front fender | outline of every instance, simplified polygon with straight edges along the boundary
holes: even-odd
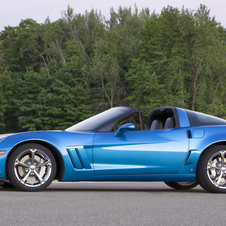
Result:
[[[64,174],[61,179],[64,180],[71,180],[71,181],[75,180],[94,179],[94,174],[93,169],[89,170],[90,172],[85,174],[82,170],[79,171],[74,168],[66,147],[71,146],[82,146],[86,147],[86,154],[92,166],[92,145],[93,141],[94,133],[80,133],[61,131],[38,131],[34,132],[29,132],[14,134],[7,137],[4,141],[0,143],[0,150],[4,150],[7,152],[3,155],[0,155],[0,178],[6,178],[5,167],[8,157],[13,150],[20,145],[24,143],[32,142],[36,142],[42,144],[47,144],[57,150],[58,154],[63,161],[65,167]]]

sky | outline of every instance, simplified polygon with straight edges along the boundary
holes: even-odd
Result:
[[[152,13],[155,10],[156,13],[160,13],[162,8],[168,5],[181,9],[183,5],[187,9],[196,10],[202,4],[206,5],[210,11],[210,15],[211,17],[215,16],[216,21],[221,23],[223,27],[226,27],[226,0],[201,0],[203,1],[195,0],[129,0],[63,0],[2,0],[0,6],[0,31],[4,30],[4,27],[9,26],[18,26],[21,20],[29,18],[33,19],[39,23],[44,23],[45,19],[49,16],[51,22],[58,20],[61,16],[61,11],[66,10],[68,5],[74,9],[74,13],[78,14],[79,13],[84,14],[85,10],[89,11],[93,9],[101,10],[102,15],[109,19],[110,15],[110,9],[112,6],[116,12],[119,6],[126,7],[132,7],[133,11],[135,3],[139,11],[143,8],[149,8]]]

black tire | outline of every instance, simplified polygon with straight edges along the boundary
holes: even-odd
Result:
[[[56,162],[50,150],[43,146],[38,144],[32,143],[28,143],[17,148],[13,152],[9,157],[7,164],[7,174],[8,178],[12,185],[20,190],[27,191],[39,191],[44,189],[49,186],[55,177],[56,171]]]
[[[3,184],[0,185],[1,187],[6,188],[16,188],[9,182],[11,181],[4,181]]]
[[[197,168],[197,179],[202,188],[203,188],[207,191],[215,193],[226,193],[226,146],[224,145],[220,145],[211,148],[204,152],[200,158]]]
[[[164,182],[165,184],[172,188],[177,189],[191,189],[197,186],[198,184],[198,182],[196,181],[192,182]]]

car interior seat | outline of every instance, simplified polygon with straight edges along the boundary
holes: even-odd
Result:
[[[156,119],[152,122],[150,129],[151,130],[155,130],[164,128],[163,127],[162,122],[160,120]]]
[[[165,124],[164,129],[175,128],[175,121],[172,117],[168,117],[170,118],[167,118]]]

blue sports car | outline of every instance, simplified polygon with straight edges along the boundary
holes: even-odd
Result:
[[[146,130],[136,132],[134,124],[130,123],[122,124],[138,112],[138,108],[128,107],[114,107],[62,131],[39,131],[0,135],[0,185],[4,186],[9,183],[18,189],[25,191],[38,191],[44,189],[55,179],[62,181],[163,181],[169,186],[176,189],[187,189],[192,188],[199,184],[207,191],[214,192],[226,193],[226,121],[222,119],[205,114],[176,107],[165,107],[154,109],[149,116]],[[116,125],[121,125],[118,129]]]

